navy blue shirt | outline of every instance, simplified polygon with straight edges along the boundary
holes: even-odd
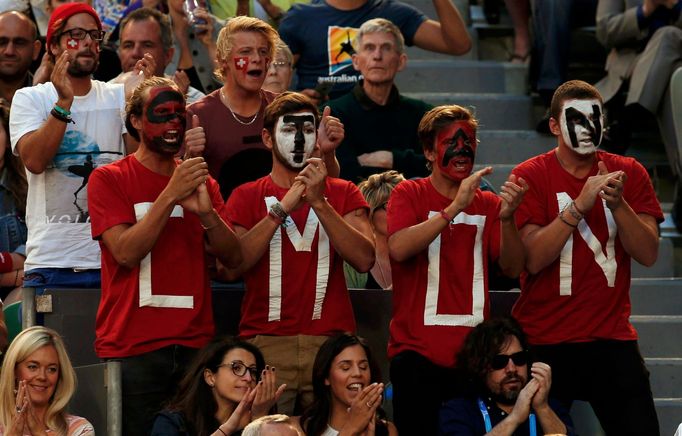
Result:
[[[485,427],[483,416],[478,406],[476,397],[470,398],[455,398],[445,403],[440,410],[439,435],[474,436],[481,436],[487,433]],[[567,428],[567,436],[575,435],[571,418],[567,410],[557,401],[550,398],[549,404],[552,409]],[[490,398],[483,398],[485,403],[493,428],[509,415],[498,407]],[[513,436],[529,436],[529,421],[527,420],[514,431]],[[536,434],[540,436],[544,433],[536,416]]]
[[[359,8],[347,11],[337,9],[330,6],[324,1],[312,4],[296,4],[287,12],[278,29],[281,38],[287,43],[294,54],[300,56],[296,66],[297,80],[297,89],[314,89],[328,83],[331,98],[335,98],[349,91],[358,80],[360,73],[352,67],[351,55],[354,51],[352,44],[358,28],[366,21],[375,18],[384,18],[390,20],[401,30],[407,45],[412,45],[414,36],[418,28],[427,18],[422,12],[410,5],[392,0],[370,0]]]

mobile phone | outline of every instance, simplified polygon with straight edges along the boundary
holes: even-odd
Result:
[[[201,6],[197,0],[184,0],[183,4],[183,8],[187,15],[190,22],[194,26],[198,24],[206,24],[206,20],[202,19],[197,19],[194,15],[194,10]]]

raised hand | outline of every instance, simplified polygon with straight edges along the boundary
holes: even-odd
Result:
[[[219,432],[230,435],[240,429],[242,423],[245,419],[250,414],[256,394],[256,390],[254,389],[248,388],[238,405],[226,422],[219,426]]]
[[[509,417],[513,419],[519,424],[526,421],[530,413],[531,402],[539,387],[538,381],[532,378],[520,392],[512,411],[509,416]]]
[[[342,141],[345,135],[343,123],[338,118],[331,116],[331,108],[328,106],[324,108],[318,132],[317,141],[321,152],[324,154],[334,151]]]
[[[597,175],[589,177],[585,183],[579,196],[574,200],[579,212],[588,213],[593,207],[598,196],[600,196],[602,190],[608,186],[610,179],[620,179],[624,174],[622,171],[608,172],[605,165],[601,161],[598,165],[599,171]]]
[[[202,156],[205,148],[206,140],[205,132],[200,123],[198,115],[193,114],[191,122],[191,128],[185,132],[185,159]]]
[[[50,80],[57,91],[59,105],[65,109],[69,110],[74,98],[74,92],[72,83],[67,72],[71,59],[70,54],[66,50],[56,58],[55,65],[51,75]]]
[[[283,198],[280,202],[285,212],[289,214],[300,207],[304,200],[303,197],[306,189],[306,185],[301,181],[295,181],[289,189]]]
[[[13,418],[6,433],[7,436],[21,436],[24,434],[24,430],[27,425],[27,421],[26,416],[28,411],[30,399],[26,390],[26,381],[23,380],[18,383],[15,400],[15,410],[13,413]]]
[[[377,408],[381,405],[381,395],[383,392],[384,383],[373,383],[363,389],[359,395],[354,399],[349,408],[346,422],[338,434],[343,435],[356,435],[367,431],[371,421],[375,417]]]
[[[174,74],[172,78],[174,82],[178,87],[183,95],[187,95],[190,85],[190,80],[186,73],[181,70],[177,70]]]
[[[267,415],[272,407],[274,406],[279,399],[286,388],[286,384],[283,384],[276,388],[276,379],[275,368],[268,365],[262,372],[261,379],[255,388],[256,394],[252,408],[252,419],[254,419]]]
[[[619,171],[617,176],[610,177],[607,181],[606,185],[599,194],[605,201],[608,208],[614,211],[622,204],[623,199],[622,197],[624,185],[627,179],[627,175],[623,171]],[[608,170],[605,163],[602,161],[598,161],[599,174],[608,175]]]
[[[169,182],[164,191],[168,193],[175,201],[179,201],[192,194],[196,190],[199,185],[204,183],[208,177],[208,166],[202,157],[196,157],[184,161],[177,166]]]
[[[207,46],[213,43],[213,19],[205,8],[199,7],[193,10],[193,14],[195,21],[192,23],[196,36],[202,44]]]
[[[501,200],[501,206],[499,214],[499,218],[504,221],[512,218],[515,211],[521,203],[524,195],[528,189],[528,185],[523,178],[517,178],[515,174],[510,174],[508,179],[501,188],[499,196]]]
[[[325,181],[327,174],[326,166],[323,160],[319,158],[309,158],[307,161],[308,165],[296,176],[295,181],[299,181],[305,185],[305,190],[304,199],[312,206],[316,203],[324,200]]]
[[[485,175],[492,173],[492,167],[486,167],[475,172],[461,182],[454,200],[453,201],[458,211],[461,211],[467,208],[473,200],[475,192],[479,188],[481,180]]]
[[[548,406],[548,395],[551,387],[552,379],[550,366],[542,362],[533,362],[531,369],[532,378],[538,382],[538,389],[532,399],[532,406],[536,411]]]

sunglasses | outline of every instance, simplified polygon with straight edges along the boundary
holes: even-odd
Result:
[[[493,357],[490,365],[493,370],[498,370],[502,369],[506,367],[510,358],[515,366],[522,366],[527,364],[529,360],[529,356],[527,351],[520,351],[510,355],[500,354]]]

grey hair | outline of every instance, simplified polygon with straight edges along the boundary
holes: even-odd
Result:
[[[399,28],[395,24],[388,20],[383,18],[374,18],[363,23],[357,33],[353,44],[356,51],[358,52],[365,34],[380,33],[387,33],[393,35],[395,42],[395,48],[398,53],[403,54],[405,50],[405,45],[404,38]]]
[[[275,46],[276,50],[275,52],[275,56],[280,53],[282,53],[286,59],[289,64],[289,66],[293,66],[294,62],[294,58],[292,53],[288,45],[281,39],[277,39]]]

